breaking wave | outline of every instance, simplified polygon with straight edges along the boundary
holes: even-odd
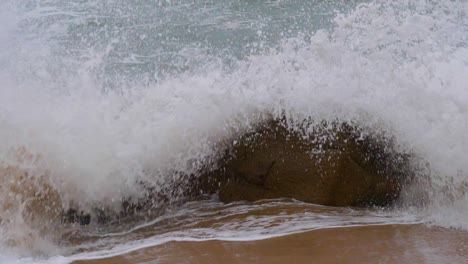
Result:
[[[351,1],[346,5],[325,1],[273,1],[266,4],[250,3],[192,3],[188,1],[156,1],[154,5],[121,1],[89,1],[77,4],[64,0],[42,1],[15,1],[0,3],[0,139],[0,248],[15,252],[19,255],[60,254],[62,248],[55,242],[72,228],[62,225],[61,213],[74,206],[88,212],[98,208],[119,212],[122,201],[143,198],[147,186],[161,190],[171,188],[170,183],[196,172],[205,162],[219,154],[219,143],[248,128],[265,117],[286,115],[290,120],[353,121],[369,131],[381,131],[395,137],[399,151],[412,154],[418,183],[403,190],[400,210],[415,213],[427,223],[468,230],[468,92],[465,87],[468,82],[468,3],[464,1],[373,1],[361,3]],[[173,199],[179,198],[184,190],[172,190]],[[423,204],[411,203],[422,196],[425,200]]]

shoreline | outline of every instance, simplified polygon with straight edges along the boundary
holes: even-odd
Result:
[[[319,229],[261,240],[249,241],[230,241],[214,240],[194,242],[185,241],[181,242],[174,241],[154,246],[150,246],[117,256],[91,260],[75,260],[72,264],[103,264],[166,263],[221,263],[225,264],[234,263],[285,263],[289,262],[298,263],[438,263],[461,263],[468,257],[468,231],[426,226],[422,224],[393,224],[389,225],[377,225],[342,227]]]

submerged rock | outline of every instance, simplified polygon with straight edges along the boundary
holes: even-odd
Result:
[[[408,157],[393,151],[393,141],[382,136],[363,134],[358,127],[344,123],[323,124],[310,133],[303,130],[289,130],[282,120],[271,120],[259,125],[254,131],[247,133],[232,141],[223,157],[219,159],[216,170],[209,170],[199,177],[199,184],[196,188],[208,193],[219,192],[220,199],[224,202],[243,200],[253,201],[262,199],[286,197],[317,204],[335,206],[353,206],[388,205],[398,197],[401,187],[408,179]]]

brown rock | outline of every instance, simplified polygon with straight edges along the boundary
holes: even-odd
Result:
[[[77,208],[72,208],[63,214],[64,222],[78,222],[82,224],[89,224],[92,216],[97,223],[104,223],[131,215],[137,212],[158,212],[168,204],[196,199],[201,194],[212,194],[217,192],[223,203],[244,200],[252,201],[274,198],[293,198],[301,201],[332,206],[354,206],[387,205],[391,203],[399,196],[401,186],[409,180],[409,156],[397,153],[394,149],[392,140],[382,135],[367,135],[357,126],[345,123],[323,123],[314,127],[313,133],[308,133],[305,128],[295,130],[289,129],[284,120],[272,119],[235,138],[225,145],[226,151],[214,162],[207,161],[199,174],[190,176],[175,172],[175,178],[163,188],[156,189],[146,182],[139,182],[146,191],[144,197],[137,201],[122,201],[122,212],[117,213],[103,209],[96,209],[91,217],[88,212],[82,212]]]
[[[390,203],[398,197],[401,186],[407,179],[408,157],[393,151],[392,141],[382,136],[372,135],[364,135],[358,127],[343,123],[323,124],[311,134],[301,130],[289,130],[282,120],[271,120],[258,126],[254,131],[244,134],[230,144],[224,156],[219,160],[217,168],[204,174],[199,178],[201,184],[197,187],[208,193],[218,191],[221,200],[225,202],[244,200],[253,201],[262,199],[286,197],[317,204],[340,206],[385,205]]]

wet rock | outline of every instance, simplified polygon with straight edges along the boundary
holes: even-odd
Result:
[[[79,212],[77,210],[73,209],[68,209],[68,210],[62,213],[62,222],[65,223],[78,223],[81,225],[89,225],[91,221],[91,215],[89,214],[84,213],[83,211]]]
[[[356,126],[345,123],[325,123],[315,127],[314,133],[307,132],[303,129],[295,130],[289,129],[284,120],[275,119],[261,124],[252,131],[241,136],[230,143],[225,154],[219,159],[216,170],[208,170],[199,177],[197,188],[209,193],[218,191],[220,199],[224,202],[244,200],[252,201],[263,199],[286,197],[317,204],[336,206],[353,206],[388,205],[398,197],[401,187],[409,178],[408,156],[396,152],[393,148],[393,141],[381,135],[366,135]]]
[[[64,213],[63,222],[89,224],[93,218],[96,223],[104,224],[144,212],[152,215],[157,214],[169,205],[179,204],[186,201],[199,199],[202,195],[217,193],[223,202],[230,202],[244,200],[251,201],[274,198],[291,198],[310,203],[333,206],[383,206],[391,204],[399,195],[402,186],[411,180],[411,172],[409,164],[409,156],[395,151],[392,139],[380,134],[365,134],[358,126],[347,123],[324,123],[314,126],[313,132],[307,131],[307,127],[293,130],[289,128],[284,119],[271,119],[229,141],[225,146],[225,152],[217,159],[207,162],[197,175],[185,175],[180,172],[174,172],[174,180],[162,188],[154,188],[151,183],[139,182],[146,194],[138,200],[123,200],[121,212],[102,209],[96,210],[91,214],[72,209]]]

